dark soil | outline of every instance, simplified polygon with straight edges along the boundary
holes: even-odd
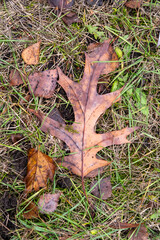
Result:
[[[19,151],[15,151],[9,156],[10,158],[10,167],[9,165],[10,172],[4,177],[2,186],[4,186],[4,189],[1,189],[0,200],[1,217],[0,218],[1,223],[0,230],[0,235],[1,239],[7,240],[11,238],[15,229],[16,229],[15,218],[17,206],[17,200],[19,197],[19,193],[15,191],[11,188],[9,188],[9,184],[12,180],[11,186],[12,185],[14,180],[18,181],[19,180],[23,180],[24,176],[26,175],[27,157],[25,154]]]

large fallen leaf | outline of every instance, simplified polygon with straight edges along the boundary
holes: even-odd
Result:
[[[149,236],[146,228],[144,225],[141,225],[140,228],[133,229],[129,232],[128,237],[128,239],[133,240],[149,240]]]
[[[37,65],[39,63],[40,47],[41,41],[38,42],[30,46],[23,50],[22,55],[22,57],[25,63],[29,65]]]
[[[30,149],[28,155],[27,174],[27,175],[24,180],[26,184],[26,192],[29,193],[33,190],[38,191],[41,187],[44,188],[47,186],[47,181],[49,178],[52,182],[54,176],[55,170],[55,165],[54,161],[50,157],[43,153],[38,150],[34,149]]]
[[[45,194],[41,196],[38,203],[39,207],[41,213],[53,213],[56,209],[58,204],[59,198],[61,194],[61,193],[52,194],[48,193],[49,194]]]
[[[90,188],[91,189],[92,189],[91,193],[97,197],[102,199],[105,200],[110,197],[111,197],[112,192],[112,188],[110,180],[110,177],[106,177],[108,178],[104,178],[99,181],[99,182],[96,180],[91,183]]]
[[[30,75],[29,75],[28,79],[30,84],[29,89],[29,90],[32,95],[33,92],[35,96],[39,96],[41,97],[48,98],[52,97],[53,93],[55,89],[58,75],[56,69],[52,70],[48,70],[41,72],[36,72]]]
[[[97,84],[99,77],[104,71],[108,73],[115,70],[117,66],[115,59],[115,53],[111,44],[110,43],[111,40],[107,40],[97,48],[92,51],[92,55],[86,53],[86,57],[84,73],[82,80],[79,83],[71,81],[58,67],[59,79],[58,83],[64,88],[71,103],[72,104],[75,116],[75,122],[70,126],[65,125],[45,116],[42,112],[38,111],[30,110],[32,112],[39,118],[42,124],[41,129],[45,132],[57,137],[63,141],[69,146],[71,153],[69,156],[65,156],[62,162],[62,166],[66,167],[75,174],[83,177],[86,176],[94,176],[98,174],[97,169],[111,164],[108,161],[97,158],[97,152],[108,146],[129,143],[126,137],[131,133],[137,129],[137,127],[131,128],[127,127],[123,129],[102,134],[97,134],[95,131],[95,125],[100,115],[115,102],[119,101],[122,88],[114,92],[103,95],[99,95],[97,92]],[[94,63],[91,61],[101,61]],[[107,62],[115,60],[113,62]],[[118,57],[116,59],[118,62]]]

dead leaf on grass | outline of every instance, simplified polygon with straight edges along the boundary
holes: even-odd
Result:
[[[129,232],[128,237],[130,240],[149,240],[149,235],[145,226],[143,225],[141,225],[140,228],[134,229],[133,229]]]
[[[17,142],[23,138],[23,135],[19,133],[15,134],[13,134],[11,135],[11,139],[12,143],[16,143]]]
[[[31,219],[40,217],[39,216],[39,212],[38,207],[34,204],[36,203],[31,202],[30,203],[26,208],[24,214],[23,212],[23,217],[26,219]]]
[[[109,47],[105,52],[103,56],[103,60],[101,61],[108,61],[108,62],[104,64],[104,67],[101,73],[101,75],[110,73],[111,72],[115,70],[119,67],[118,57],[116,53],[113,48],[114,47]],[[88,47],[88,54],[87,54],[89,58],[89,61],[92,67],[93,66],[97,63],[94,61],[100,61],[98,60],[99,52],[104,44],[102,43],[91,43]]]
[[[120,229],[131,228],[135,228],[139,226],[139,224],[130,223],[126,223],[116,222],[111,224],[110,223],[110,227],[116,229]]]
[[[52,7],[56,7],[61,10],[64,9],[68,9],[74,5],[75,0],[48,0],[49,3]]]
[[[18,86],[22,84],[26,81],[26,75],[20,71],[16,69],[12,69],[9,76],[10,84],[12,86]]]
[[[90,192],[97,197],[102,199],[105,200],[109,198],[110,197],[111,197],[112,192],[112,188],[110,180],[110,177],[106,177],[108,178],[103,178],[102,180],[98,182],[97,180],[92,182],[90,186],[90,189],[93,188],[94,189]],[[94,188],[93,187],[95,184],[96,186]]]
[[[59,198],[61,194],[61,193],[52,194],[48,193],[49,194],[45,194],[40,197],[38,204],[39,208],[41,213],[53,213],[56,209],[58,204]]]
[[[30,46],[23,50],[22,55],[22,57],[25,63],[29,65],[37,65],[39,63],[40,47],[41,41],[38,42]]]
[[[56,166],[55,165],[54,161],[50,157],[43,153],[38,150],[34,149],[30,149],[28,155],[27,174],[27,175],[24,180],[26,184],[26,192],[29,193],[33,190],[38,191],[41,187],[44,188],[47,186],[47,181],[49,178],[52,182],[54,175]]]
[[[30,84],[29,88],[29,92],[32,94],[33,92],[35,96],[38,96],[46,98],[51,98],[55,89],[57,80],[58,74],[56,69],[52,70],[48,70],[41,72],[36,72],[30,75],[29,75],[28,79]]]
[[[102,6],[103,2],[103,0],[86,0],[86,4],[90,6],[95,6],[93,5],[98,6]]]
[[[142,1],[143,0],[132,0],[125,3],[125,5],[126,7],[134,9],[139,8],[140,8]]]
[[[76,13],[71,11],[72,12],[67,13],[64,17],[62,17],[63,22],[67,25],[69,26],[70,25],[73,23],[77,22],[78,24],[80,21],[80,19],[79,19],[77,14]]]
[[[112,104],[120,100],[120,95],[123,88],[113,92],[103,95],[99,95],[97,92],[97,85],[99,77],[103,72],[108,73],[115,70],[117,65],[110,63],[106,63],[103,61],[111,61],[115,59],[115,53],[109,39],[99,46],[98,49],[93,50],[92,54],[86,54],[86,57],[84,73],[82,80],[78,83],[71,80],[58,68],[59,78],[58,82],[64,89],[73,107],[75,118],[75,122],[68,129],[68,126],[60,123],[46,116],[41,112],[30,109],[30,112],[34,113],[40,120],[42,124],[41,129],[45,132],[57,137],[66,143],[69,147],[72,154],[68,156],[65,156],[62,162],[62,166],[66,167],[75,174],[83,177],[86,176],[92,177],[98,175],[98,169],[111,164],[108,161],[100,159],[96,156],[97,152],[108,146],[129,143],[131,142],[127,138],[128,135],[138,129],[137,127],[131,128],[127,127],[123,129],[102,134],[97,134],[95,131],[95,126],[99,116],[105,112]],[[93,64],[92,60],[99,62]]]

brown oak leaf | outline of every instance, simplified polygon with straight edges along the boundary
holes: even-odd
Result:
[[[112,104],[120,100],[120,95],[122,91],[122,88],[114,92],[103,95],[99,95],[97,92],[97,85],[99,77],[104,71],[105,68],[107,73],[114,71],[117,67],[117,63],[115,61],[115,53],[109,39],[99,46],[98,47],[98,52],[95,48],[95,55],[93,58],[94,50],[92,51],[92,55],[86,54],[84,74],[82,79],[79,83],[71,81],[58,67],[59,78],[58,82],[63,88],[66,91],[68,98],[72,104],[75,116],[75,122],[70,126],[62,124],[38,111],[30,110],[33,113],[39,118],[42,124],[41,129],[45,132],[57,137],[63,141],[69,146],[71,154],[69,156],[65,156],[62,162],[62,166],[66,167],[75,174],[83,177],[86,176],[94,176],[98,174],[97,169],[109,165],[110,162],[100,159],[96,156],[97,152],[108,146],[129,143],[126,137],[137,129],[137,127],[131,128],[127,127],[121,130],[114,131],[101,134],[97,134],[95,131],[95,126],[98,119]],[[118,56],[116,60],[118,61]]]
[[[41,41],[38,42],[30,46],[23,50],[22,55],[22,57],[25,63],[29,65],[37,65],[39,63],[40,47]]]
[[[55,166],[56,168],[54,161],[50,157],[43,153],[38,150],[34,149],[30,149],[28,155],[27,174],[24,180],[26,184],[26,192],[29,193],[33,190],[38,191],[41,187],[43,188],[47,186],[47,181],[49,178],[52,182],[54,176],[55,170]]]

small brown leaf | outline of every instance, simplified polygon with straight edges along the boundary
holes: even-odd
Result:
[[[72,12],[70,12],[63,17],[62,18],[63,22],[67,25],[69,26],[70,25],[75,22],[79,23],[80,22],[80,18],[79,20],[77,13],[70,11]]]
[[[41,41],[38,42],[30,46],[23,50],[22,55],[22,57],[25,63],[29,65],[37,65],[39,63],[40,47]]]
[[[30,75],[29,75],[28,79],[30,84],[29,91],[32,95],[33,92],[35,96],[39,96],[41,97],[48,98],[52,97],[53,93],[55,89],[58,75],[56,69],[52,70],[48,70],[41,72],[36,72]]]
[[[52,182],[56,167],[54,161],[50,157],[43,153],[38,150],[34,149],[30,149],[28,155],[27,174],[27,175],[24,180],[26,184],[26,192],[29,193],[33,190],[38,191],[42,186],[42,188],[47,186],[47,181],[48,177]]]
[[[23,135],[21,134],[13,134],[12,133],[11,138],[12,143],[15,143],[23,138]]]
[[[64,9],[68,9],[73,6],[75,1],[73,0],[48,0],[49,4],[53,7],[57,7],[61,10]]]
[[[135,228],[139,226],[139,224],[126,223],[116,222],[111,224],[110,223],[110,227],[116,229],[120,229],[131,228]]]
[[[126,7],[134,9],[139,8],[140,8],[142,0],[132,0],[125,3],[125,5]]]
[[[10,84],[12,86],[18,86],[24,83],[25,80],[26,82],[26,75],[22,72],[16,69],[12,69],[9,76]]]
[[[90,189],[93,188],[94,189],[90,192],[97,197],[102,199],[105,200],[110,197],[111,197],[112,192],[112,188],[110,180],[110,177],[106,177],[108,178],[103,178],[98,184],[97,182],[99,181],[93,181],[90,186]],[[96,186],[94,188],[93,187],[95,184]]]
[[[86,4],[90,6],[94,6],[94,5],[98,6],[102,6],[103,2],[103,0],[86,0]]]
[[[149,236],[146,228],[144,225],[141,225],[140,228],[134,229],[133,229],[129,232],[128,237],[130,240],[149,240]]]
[[[26,208],[24,214],[23,212],[23,217],[26,219],[38,218],[39,216],[38,207],[34,204],[36,203],[31,202],[30,203]]]
[[[56,209],[58,204],[59,198],[61,194],[62,193],[53,194],[47,193],[49,194],[45,194],[41,196],[38,203],[39,207],[41,213],[53,213]]]

